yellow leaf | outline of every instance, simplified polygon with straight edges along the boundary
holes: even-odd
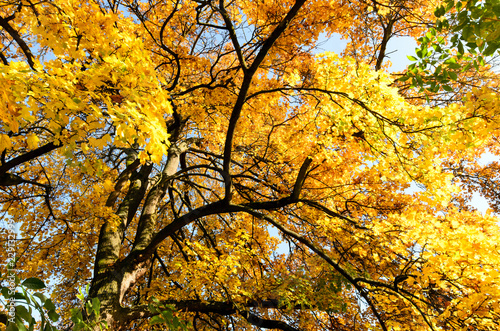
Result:
[[[40,139],[39,138],[36,134],[29,134],[27,138],[27,144],[30,149],[34,149],[38,147]]]

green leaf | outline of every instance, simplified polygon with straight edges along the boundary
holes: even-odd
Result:
[[[435,76],[439,75],[440,71],[441,73],[442,67],[441,65],[437,67],[434,73],[434,77]]]
[[[416,58],[412,56],[408,55],[407,58],[411,61],[417,61],[417,58]]]
[[[173,318],[173,315],[171,310],[165,310],[161,312],[161,314],[163,317],[167,322],[171,322]]]
[[[442,87],[445,91],[450,92],[454,91],[453,90],[450,86],[446,85],[442,85]]]
[[[492,11],[497,17],[500,17],[500,4],[497,4],[493,6]]]
[[[16,324],[12,323],[8,323],[8,327],[7,325],[6,331],[18,331],[19,329]]]
[[[439,20],[437,20],[436,23],[436,29],[439,31],[441,31],[443,27],[443,21]]]
[[[92,306],[93,310],[97,315],[100,311],[100,302],[98,298],[92,298]]]
[[[29,303],[30,303],[29,299],[25,297],[25,295],[19,292],[16,292],[14,296],[15,300],[25,301]]]
[[[439,17],[443,16],[445,12],[445,8],[441,5],[442,6],[437,7],[434,12],[434,15],[439,18]]]
[[[25,306],[21,305],[19,305],[15,307],[16,311],[16,316],[18,316],[29,323],[32,321],[32,317],[30,313]]]
[[[449,12],[455,5],[454,1],[448,1],[448,2],[445,8],[445,12]]]
[[[28,331],[28,330],[24,324],[21,319],[16,316],[16,322],[17,328],[21,331]]]
[[[458,53],[460,54],[464,54],[464,47],[461,41],[460,40],[457,47],[458,49]]]
[[[423,85],[423,81],[421,76],[416,76],[416,81],[417,79],[418,86],[422,86]]]
[[[467,41],[472,41],[473,36],[474,36],[472,27],[468,26],[467,26],[463,29],[462,34],[462,38]]]
[[[49,299],[48,298],[44,304],[44,308],[46,308],[48,310],[55,310],[55,306],[51,300]]]
[[[40,299],[41,304],[44,305],[47,299],[47,297],[46,297],[41,293],[37,292],[32,295]]]
[[[87,301],[85,304],[85,306],[87,314],[91,315],[89,314],[91,314],[93,309],[91,308],[93,308],[91,302]]]
[[[84,301],[85,297],[85,294],[82,288],[80,286],[79,290],[79,294],[76,295],[77,297],[80,301]]]
[[[50,310],[48,313],[48,315],[51,321],[56,322],[59,320],[60,316],[59,314],[54,311],[56,310]]]
[[[2,287],[0,291],[2,295],[6,298],[9,298],[9,288],[7,287]]]
[[[107,328],[108,330],[108,325],[106,321],[101,321],[100,323],[106,331]]]
[[[82,313],[80,309],[76,308],[72,308],[71,311],[71,320],[76,324],[81,321],[83,320]]]
[[[84,324],[80,322],[81,323],[76,323],[73,328],[73,331],[78,331],[83,330],[85,329],[85,325]]]
[[[21,284],[25,287],[29,289],[36,290],[45,288],[45,284],[40,279],[33,277],[27,279]]]
[[[159,313],[159,312],[158,308],[154,305],[153,304],[149,304],[148,307],[149,311],[154,314]]]
[[[491,44],[489,44],[487,48],[483,52],[485,56],[490,56],[494,54],[498,49],[498,45],[497,45],[493,43]]]
[[[407,75],[405,75],[399,78],[398,81],[404,82],[411,78],[411,75],[410,77],[407,73]]]
[[[160,324],[164,323],[164,321],[162,317],[158,315],[155,316],[153,316],[149,321],[150,326],[151,325]]]

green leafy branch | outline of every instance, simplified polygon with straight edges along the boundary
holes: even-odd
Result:
[[[486,64],[485,59],[496,54],[500,48],[500,0],[490,0],[482,1],[474,0],[465,2],[450,0],[445,0],[444,4],[436,8],[434,13],[436,17],[435,27],[430,29],[424,36],[418,39],[420,47],[416,49],[416,56],[407,56],[413,63],[409,65],[407,73],[398,80],[403,81],[411,80],[411,87],[420,87],[420,92],[425,90],[435,93],[442,89],[447,92],[452,92],[453,90],[449,83],[458,79],[458,75],[473,67],[478,70]]]
[[[100,330],[106,330],[109,328],[106,321],[101,319],[100,312],[100,308],[101,304],[98,298],[92,298],[92,300],[86,300],[87,295],[89,287],[89,285],[87,285],[84,292],[82,288],[79,288],[79,293],[77,297],[82,303],[85,302],[85,312],[87,316],[94,316],[90,321],[85,319],[83,315],[82,309],[76,308],[72,308],[71,311],[72,316],[71,319],[74,324],[73,330],[76,331],[83,330],[88,331],[94,330],[98,326]]]
[[[35,311],[40,317],[40,322],[39,329],[45,331],[58,330],[54,324],[58,321],[60,316],[56,311],[56,308],[52,301],[40,292],[31,293],[31,291],[44,289],[46,287],[43,281],[37,278],[28,278],[21,283],[19,278],[15,275],[15,284],[16,288],[22,291],[16,291],[13,296],[9,287],[3,286],[0,287],[1,294],[5,300],[0,299],[0,303],[7,308],[7,302],[11,300],[15,300],[15,317],[11,318],[8,313],[0,313],[0,321],[7,325],[6,331],[17,331],[34,330],[38,323],[34,317]],[[7,280],[5,276],[0,275],[0,279],[1,283]]]
[[[174,316],[175,306],[161,303],[156,297],[152,297],[152,301],[155,302],[148,305],[149,309],[152,313],[156,315],[151,318],[149,322],[150,325],[157,325],[162,324],[162,329],[165,330],[175,331],[182,330],[188,330],[189,324],[181,320],[176,316]]]

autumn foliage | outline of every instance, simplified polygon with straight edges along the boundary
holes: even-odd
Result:
[[[100,315],[83,315],[88,322],[102,317],[113,330],[161,330],[161,310],[168,307],[171,316],[191,330],[256,330],[260,328],[287,330],[494,330],[500,329],[500,232],[498,221],[499,164],[482,165],[478,161],[485,152],[498,157],[498,76],[487,63],[475,64],[425,90],[418,87],[422,72],[390,73],[387,43],[399,36],[418,38],[427,33],[439,3],[427,1],[310,0],[280,1],[169,0],[0,1],[0,200],[3,221],[14,219],[20,227],[16,244],[18,276],[43,278],[62,318],[57,327],[72,329],[71,308],[79,308],[78,290],[90,284],[87,301],[100,302]],[[349,42],[342,54],[321,50],[323,41],[336,33]],[[477,190],[491,201],[491,210],[483,215],[467,203]],[[0,254],[7,261],[5,248]]]

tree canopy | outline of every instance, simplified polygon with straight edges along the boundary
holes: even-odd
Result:
[[[105,323],[113,330],[161,330],[163,324],[191,330],[498,330],[500,322],[500,249],[498,163],[479,163],[483,154],[498,155],[499,101],[497,72],[486,62],[498,48],[498,4],[494,2],[329,0],[252,1],[198,0],[73,0],[29,1],[7,0],[0,2],[0,196],[2,221],[19,224],[16,241],[0,237],[4,248],[15,243],[15,270],[26,286],[41,288],[34,277],[45,280],[48,311],[60,314],[59,329],[76,329],[81,319],[97,330]],[[389,73],[387,42],[403,35],[420,40],[419,62],[402,73]],[[348,41],[342,54],[321,50],[323,40],[335,34]],[[469,204],[473,192],[480,191],[492,204],[484,216]],[[12,259],[7,249],[1,249],[2,261]],[[2,265],[2,276],[13,271]],[[82,310],[80,299],[91,309]],[[472,32],[466,22],[477,24]]]

